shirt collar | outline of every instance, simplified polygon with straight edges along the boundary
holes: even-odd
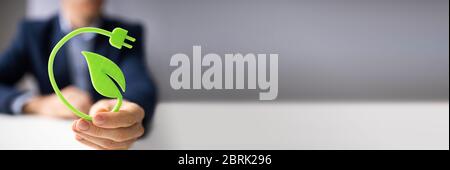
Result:
[[[61,31],[66,34],[72,31],[73,31],[72,27],[69,21],[60,13],[58,19],[59,17],[59,23]],[[81,36],[83,40],[88,41],[93,40],[91,39],[95,38],[96,34],[90,33],[86,33],[88,34],[83,34],[79,35]],[[100,21],[101,20],[97,19],[89,26],[92,27],[99,27],[100,25]]]

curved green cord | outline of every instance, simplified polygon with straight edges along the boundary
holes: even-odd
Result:
[[[109,37],[111,37],[111,32],[102,29],[91,27],[83,27],[85,28],[80,28],[73,31],[68,34],[61,39],[55,46],[51,52],[48,63],[48,73],[51,85],[56,94],[63,103],[73,112],[78,116],[86,120],[91,121],[92,121],[92,117],[80,111],[70,104],[64,97],[59,89],[54,77],[53,67],[55,58],[57,53],[62,46],[68,41],[72,38],[82,33],[96,33]],[[120,108],[122,104],[122,96],[120,96],[116,99],[118,100],[112,111],[115,112],[119,111]]]

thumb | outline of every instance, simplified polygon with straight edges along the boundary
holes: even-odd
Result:
[[[90,108],[89,115],[94,116],[95,116],[96,113],[101,112],[108,112],[112,110],[115,104],[115,101],[113,100],[101,100],[97,102]]]
[[[98,125],[103,123],[104,119],[105,121],[104,115],[98,113],[101,113],[110,112],[113,108],[115,105],[115,100],[100,100],[92,106],[89,112],[89,115],[93,118],[92,122],[93,120],[94,125]]]

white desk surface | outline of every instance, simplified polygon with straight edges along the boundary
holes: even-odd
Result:
[[[152,128],[148,137],[137,142],[132,149],[444,149],[449,150],[449,102],[423,102],[347,103],[343,102],[339,103],[278,103],[272,104],[264,102],[259,103],[162,103],[158,105],[154,118]],[[75,141],[71,129],[71,121],[25,116],[12,116],[0,115],[0,149],[89,149]]]

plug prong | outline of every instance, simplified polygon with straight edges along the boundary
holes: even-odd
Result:
[[[134,37],[128,36],[127,35],[126,39],[132,42],[135,42],[136,40]]]
[[[124,42],[123,46],[129,49],[131,49],[133,46],[129,44],[125,43]]]

